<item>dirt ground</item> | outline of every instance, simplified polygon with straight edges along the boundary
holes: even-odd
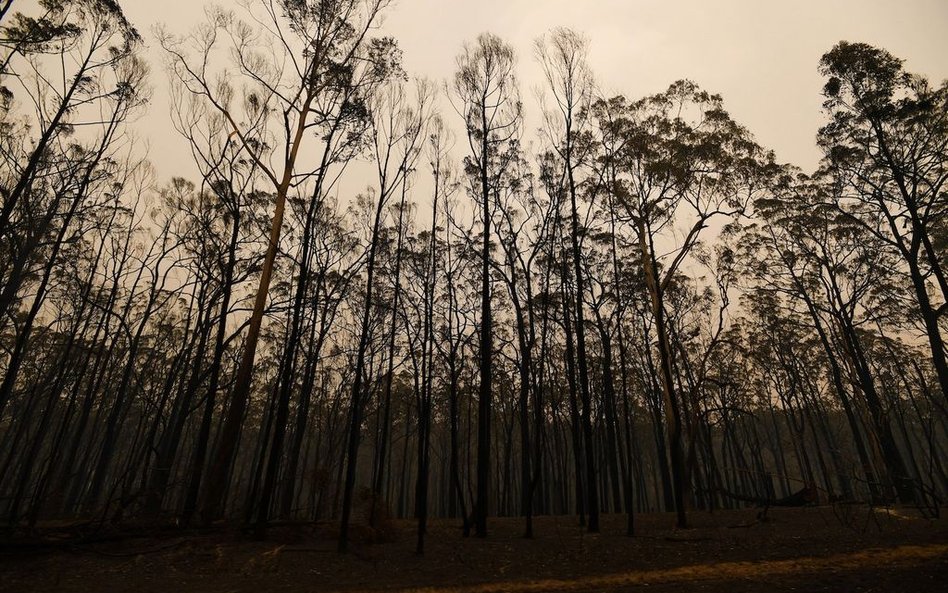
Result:
[[[674,518],[671,514],[637,515],[637,537],[624,537],[624,515],[605,515],[600,535],[584,534],[574,517],[539,517],[535,522],[536,538],[523,540],[521,519],[492,519],[488,539],[463,539],[456,521],[435,521],[430,526],[425,556],[414,555],[415,533],[412,522],[397,522],[394,542],[356,544],[348,555],[337,555],[330,525],[273,527],[265,541],[256,541],[226,529],[184,534],[172,531],[100,542],[42,548],[4,547],[0,556],[0,591],[13,593],[46,592],[89,592],[232,593],[364,591],[454,593],[573,591],[729,591],[834,591],[923,592],[948,590],[948,519],[927,520],[908,508],[894,511],[847,508],[818,507],[803,509],[770,509],[767,521],[756,521],[757,510],[691,514],[693,529],[673,530]]]

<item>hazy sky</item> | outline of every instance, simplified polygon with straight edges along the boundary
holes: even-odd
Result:
[[[384,17],[383,32],[398,38],[408,72],[441,81],[452,75],[461,45],[483,31],[492,31],[513,44],[518,53],[519,71],[526,111],[538,112],[532,89],[541,81],[532,53],[532,40],[555,26],[567,26],[586,34],[591,39],[591,65],[601,88],[607,93],[638,97],[663,90],[675,79],[690,78],[709,91],[723,94],[727,110],[754,133],[761,144],[775,150],[779,160],[792,162],[810,171],[820,158],[813,139],[823,120],[820,91],[823,83],[816,69],[820,56],[839,40],[862,41],[885,48],[905,60],[907,68],[939,83],[948,76],[948,0],[712,0],[479,0],[396,0]],[[162,180],[172,175],[190,175],[185,146],[168,125],[168,102],[163,90],[166,82],[152,28],[162,22],[173,33],[184,33],[203,17],[203,0],[126,0],[121,3],[128,17],[145,34],[153,64],[155,94],[150,112],[141,123],[141,134],[149,138],[151,156]],[[528,128],[525,141],[536,136]]]

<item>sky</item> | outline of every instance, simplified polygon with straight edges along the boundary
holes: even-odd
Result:
[[[884,48],[905,61],[907,70],[922,74],[937,84],[948,77],[948,0],[709,0],[396,0],[384,16],[381,33],[395,37],[403,51],[407,73],[442,81],[452,76],[461,46],[486,30],[497,34],[513,45],[518,55],[518,71],[529,127],[539,116],[534,91],[541,83],[541,72],[532,55],[533,40],[556,26],[568,26],[590,38],[590,64],[602,93],[637,98],[664,90],[673,81],[687,77],[708,91],[721,94],[729,113],[753,133],[760,144],[775,151],[778,159],[812,172],[820,160],[814,137],[823,120],[821,90],[823,82],[817,70],[820,56],[841,40],[866,42]],[[168,124],[167,84],[153,27],[162,23],[171,33],[185,33],[203,18],[206,2],[199,0],[123,0],[125,14],[145,36],[154,75],[152,105],[137,126],[160,178],[192,174],[185,143]],[[241,10],[236,2],[217,2],[221,5]],[[536,136],[529,128],[524,139]]]

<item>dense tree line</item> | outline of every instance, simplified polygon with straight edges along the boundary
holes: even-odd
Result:
[[[487,33],[461,47],[455,75],[443,84],[407,76],[396,41],[376,34],[389,0],[286,0],[256,3],[241,13],[214,8],[191,32],[158,31],[164,75],[145,66],[142,38],[114,0],[43,0],[19,13],[4,1],[0,14],[0,513],[10,531],[65,517],[103,523],[134,517],[193,525],[229,519],[263,534],[273,519],[340,521],[340,550],[346,550],[353,521],[378,529],[392,516],[417,517],[420,553],[428,516],[457,517],[465,534],[487,535],[491,515],[521,515],[529,537],[534,514],[575,514],[588,531],[598,531],[601,512],[626,513],[630,535],[637,512],[674,510],[683,528],[690,509],[730,508],[812,490],[824,501],[902,502],[933,509],[948,492],[946,461],[948,282],[948,85],[933,86],[883,49],[841,41],[821,58],[827,124],[816,134],[823,161],[811,175],[781,163],[726,112],[722,98],[683,80],[648,98],[600,96],[587,61],[587,39],[568,29],[553,30],[534,44],[546,94],[537,104],[523,104],[517,77],[518,57],[504,40]],[[170,121],[194,160],[195,179],[163,178],[145,160],[134,123],[163,79],[172,98]],[[529,109],[543,116],[536,134],[523,123]]]

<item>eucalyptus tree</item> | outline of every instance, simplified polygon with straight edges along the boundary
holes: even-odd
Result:
[[[806,435],[806,414],[809,384],[803,371],[804,366],[814,369],[820,369],[819,358],[814,356],[812,335],[806,323],[801,319],[798,311],[783,309],[774,294],[761,293],[754,299],[750,313],[754,322],[754,331],[749,335],[748,353],[759,371],[759,388],[762,396],[773,402],[775,398],[782,407],[797,464],[797,472],[804,484],[816,484],[816,477]],[[781,461],[783,480],[786,485],[789,481],[785,454],[781,446],[775,453]],[[775,434],[780,435],[780,426],[773,413]],[[828,492],[835,492],[831,483],[823,483]]]
[[[635,308],[631,302],[640,291],[642,276],[628,234],[628,230],[621,219],[615,194],[609,191],[603,191],[604,196],[599,205],[597,216],[603,220],[597,243],[606,243],[600,247],[608,251],[608,263],[602,273],[602,300],[611,304],[611,312],[608,319],[604,319],[596,308],[597,322],[603,342],[603,365],[611,364],[611,358],[606,357],[613,343],[617,344],[619,378],[626,436],[623,467],[628,536],[634,534],[633,499],[633,488],[637,485],[641,487],[641,473],[636,484],[632,483],[633,466],[641,463],[641,456],[638,450],[637,437],[633,432],[634,417],[632,413],[633,403],[630,399],[630,386],[629,369],[630,365],[629,340],[635,338],[635,333],[626,333],[627,315]],[[618,172],[617,163],[613,157],[621,148],[624,138],[608,134],[608,126],[593,131],[598,148],[595,160],[599,184],[589,189],[594,193],[614,186]],[[615,340],[611,338],[606,330],[608,325],[614,325]],[[598,112],[608,119],[612,115],[609,111]],[[668,466],[664,455],[661,455],[662,467]]]
[[[427,83],[419,83],[416,87],[416,96],[414,102],[409,98],[401,81],[394,81],[375,95],[369,103],[371,122],[369,135],[377,171],[378,189],[375,195],[374,212],[367,251],[366,273],[363,308],[354,368],[347,443],[345,483],[340,533],[339,551],[347,551],[349,521],[351,514],[364,406],[366,398],[364,391],[366,353],[372,336],[370,324],[374,301],[376,262],[381,227],[386,207],[396,192],[401,191],[401,200],[398,208],[399,218],[397,222],[398,244],[395,253],[397,271],[400,265],[400,249],[402,242],[402,217],[410,177],[424,147],[425,133],[430,115],[431,90]],[[396,270],[392,321],[394,330],[394,314],[397,310],[400,279]]]
[[[805,181],[771,199],[758,201],[759,211],[770,224],[760,230],[764,247],[772,251],[758,253],[756,267],[770,270],[772,277],[767,283],[776,291],[790,295],[804,304],[817,331],[829,357],[835,358],[842,352],[847,363],[845,370],[865,401],[874,434],[880,444],[885,472],[881,476],[885,491],[895,488],[903,502],[912,500],[912,482],[893,433],[886,403],[880,393],[869,356],[863,327],[877,316],[887,292],[893,292],[894,270],[898,269],[896,254],[886,249],[879,239],[850,217],[839,213],[833,205],[837,184]],[[848,396],[840,378],[838,382],[833,369],[837,392],[846,407]],[[867,478],[871,475],[867,455],[860,453]],[[859,439],[856,418],[850,418],[854,438]]]
[[[44,412],[46,424],[39,423],[33,442],[34,450],[24,456],[31,461],[29,471],[36,479],[28,517],[31,527],[48,510],[50,489],[56,490],[60,485],[58,479],[64,453],[63,449],[77,405],[78,388],[82,377],[87,368],[90,352],[86,345],[97,341],[94,333],[90,334],[97,318],[101,320],[91,302],[103,272],[102,266],[110,255],[111,240],[115,235],[125,209],[121,204],[121,194],[113,194],[108,202],[100,203],[88,213],[88,219],[83,224],[84,232],[64,247],[69,266],[57,265],[58,282],[50,292],[50,301],[43,308],[48,311],[51,305],[57,311],[51,318],[68,320],[71,326],[63,332],[67,335],[48,374],[47,387],[49,397]],[[44,458],[40,453],[48,436],[50,441]],[[10,503],[10,516],[14,517],[16,504]],[[30,421],[27,414],[20,421]]]
[[[431,430],[434,403],[433,398],[435,363],[436,320],[435,315],[439,270],[439,263],[448,246],[439,239],[439,224],[443,218],[440,210],[445,200],[449,199],[456,189],[448,154],[451,137],[440,116],[434,115],[431,120],[426,150],[433,179],[433,190],[431,204],[431,222],[427,237],[427,243],[422,249],[423,261],[419,263],[422,269],[418,275],[422,280],[423,325],[422,348],[424,379],[419,397],[419,470],[416,490],[417,494],[418,525],[416,553],[423,553],[429,513],[428,504],[429,495]],[[452,463],[456,464],[456,445],[452,444]],[[451,410],[453,425],[455,411]],[[419,240],[426,239],[421,232]],[[390,366],[388,374],[393,373]],[[463,522],[467,526],[467,517]]]
[[[66,425],[73,419],[68,413],[62,424],[65,454],[62,459],[54,458],[49,471],[56,484],[47,505],[52,511],[74,512],[91,449],[83,446],[97,423],[100,407],[93,413],[99,391],[111,374],[116,353],[120,353],[127,331],[127,320],[132,310],[133,300],[127,296],[136,294],[141,277],[136,271],[135,262],[141,251],[139,241],[141,192],[131,192],[129,199],[117,200],[114,207],[116,218],[111,235],[102,237],[105,247],[101,269],[93,272],[90,281],[92,285],[86,297],[91,311],[96,311],[94,329],[91,336],[87,337],[84,345],[86,352],[79,364],[77,374],[69,393],[67,412],[79,407],[74,428]]]
[[[163,193],[163,208],[170,212],[180,212],[181,216],[176,217],[170,230],[182,252],[184,272],[192,282],[189,311],[196,310],[193,326],[185,328],[191,334],[179,352],[180,364],[175,364],[168,374],[169,392],[173,384],[178,383],[179,387],[172,401],[166,428],[150,440],[155,441],[155,460],[148,481],[144,507],[146,514],[155,515],[161,511],[161,502],[171,476],[172,467],[200,382],[204,356],[210,338],[213,325],[210,306],[213,277],[207,263],[211,262],[220,243],[207,241],[213,236],[210,231],[217,213],[211,206],[213,198],[195,188],[194,184],[178,178],[175,184],[175,191]],[[160,422],[154,422],[153,429],[157,433]],[[177,380],[178,375],[187,379]]]
[[[711,386],[717,378],[713,365],[724,349],[735,346],[728,341],[727,332],[731,324],[731,292],[736,286],[738,270],[734,246],[737,235],[737,225],[730,224],[722,228],[712,249],[699,244],[694,247],[692,255],[695,265],[690,278],[681,275],[674,283],[679,303],[669,317],[677,352],[676,361],[681,376],[680,391],[688,427],[688,436],[686,456],[687,471],[695,477],[696,487],[708,491],[716,476],[702,474],[703,465],[696,462],[700,444],[707,435],[704,427],[706,410],[711,406]],[[705,456],[709,453],[706,446],[701,451]]]
[[[412,114],[412,108],[404,104],[408,101],[403,86],[392,87],[391,94],[379,103],[378,124],[373,132],[375,155],[379,173],[380,184],[384,184],[393,147],[407,151],[402,155],[412,161],[399,163],[395,175],[404,167],[414,168],[414,161],[421,157],[418,151],[425,149],[424,139],[420,137],[430,123],[435,130],[434,134],[443,133],[443,125],[429,112],[433,89],[427,81],[419,80],[416,84],[418,114]],[[402,293],[402,266],[411,206],[406,200],[409,194],[408,171],[401,182],[399,203],[392,208],[397,213],[395,226],[396,238],[392,276],[392,293],[390,326],[386,342],[388,351],[381,396],[378,441],[374,467],[373,491],[372,524],[383,493],[390,442],[393,385],[395,372],[396,342],[400,325],[400,300]],[[436,173],[433,217],[436,213],[439,185]],[[413,117],[417,118],[415,127],[408,121]],[[397,147],[397,142],[406,142],[407,146]],[[399,118],[407,118],[405,122],[397,124]],[[398,131],[399,126],[407,126],[403,132]],[[397,138],[399,133],[405,133],[407,137]],[[429,280],[422,279],[426,286]],[[419,424],[424,422],[420,417]]]
[[[63,201],[55,181],[83,179],[88,172],[99,170],[99,163],[121,139],[121,123],[148,97],[142,84],[146,70],[137,55],[141,39],[134,27],[129,23],[118,4],[103,0],[42,0],[37,16],[20,12],[9,14],[0,30],[0,46],[4,51],[0,73],[4,143],[2,176],[0,180],[0,235],[11,264],[3,266],[3,287],[0,291],[0,316],[6,313],[19,287],[32,254],[56,216]],[[73,150],[77,148],[89,150],[80,168]]]
[[[233,319],[233,309],[241,305],[240,286],[246,282],[260,262],[257,247],[266,240],[266,223],[263,219],[262,205],[271,196],[258,188],[262,179],[257,165],[231,137],[228,120],[198,96],[193,95],[180,85],[171,85],[172,110],[171,118],[174,128],[188,143],[192,159],[200,173],[201,179],[193,215],[197,218],[194,240],[199,243],[195,248],[204,251],[207,257],[199,257],[198,265],[207,266],[206,272],[212,283],[207,307],[215,311],[213,336],[209,366],[201,373],[208,378],[201,409],[201,418],[188,464],[187,484],[180,508],[182,524],[189,525],[196,509],[210,443],[212,426],[224,369],[227,347],[245,327],[245,323],[228,329],[228,322]],[[169,458],[155,461],[156,483],[149,487],[152,513],[160,503],[153,499],[167,494],[160,489],[161,472],[167,472],[174,461],[177,445],[169,445]],[[200,353],[195,363],[200,367],[205,359],[204,353]]]
[[[589,519],[587,526],[590,532],[599,532],[599,502],[597,469],[592,422],[592,401],[586,347],[586,326],[584,305],[587,283],[583,273],[581,235],[583,231],[579,213],[578,196],[583,180],[577,178],[580,170],[590,164],[591,146],[587,138],[590,122],[586,114],[593,100],[593,80],[587,63],[588,41],[569,29],[555,29],[549,38],[536,41],[536,55],[543,69],[548,90],[552,93],[556,108],[545,116],[547,141],[559,162],[565,192],[568,199],[568,214],[570,230],[568,239],[575,311],[576,358],[578,370],[579,392],[583,403],[582,416],[586,476],[585,481],[585,497]],[[588,183],[597,183],[593,178]]]
[[[220,516],[251,388],[256,352],[281,235],[287,199],[291,192],[304,191],[318,171],[303,165],[304,145],[321,142],[325,128],[340,118],[352,121],[358,130],[366,115],[365,98],[396,69],[397,54],[393,40],[369,36],[388,0],[303,1],[285,0],[276,3],[263,1],[246,8],[246,21],[228,10],[209,10],[208,20],[184,38],[163,33],[160,37],[174,82],[204,100],[227,121],[233,138],[253,161],[274,191],[274,208],[267,247],[243,351],[217,449],[209,470],[203,508],[203,520],[213,520]],[[220,51],[228,52],[228,60],[215,59]]]
[[[563,356],[565,364],[564,372],[568,390],[567,402],[569,410],[574,480],[576,513],[579,517],[580,526],[586,527],[586,491],[584,475],[585,460],[584,452],[584,432],[582,426],[575,368],[576,364],[573,314],[576,309],[570,305],[573,301],[568,253],[565,247],[565,229],[562,223],[562,204],[567,191],[564,171],[557,159],[548,152],[540,158],[540,179],[554,206],[554,216],[550,246],[546,255],[546,264],[558,281],[556,296],[547,281],[547,311],[554,305],[559,309],[554,318],[563,331]]]
[[[465,492],[466,479],[462,476],[461,457],[467,438],[462,442],[462,411],[461,402],[462,378],[466,364],[465,353],[469,350],[475,327],[474,319],[477,306],[475,291],[464,290],[467,278],[476,273],[472,268],[476,263],[469,257],[465,257],[466,242],[456,236],[465,231],[458,221],[459,200],[454,197],[459,187],[457,173],[444,153],[433,170],[437,181],[444,184],[442,206],[444,217],[443,242],[445,247],[443,265],[444,285],[444,296],[437,305],[441,322],[435,344],[439,351],[448,375],[447,384],[449,447],[449,481],[452,492],[448,507],[450,516],[461,516],[463,537],[469,537],[472,517],[468,513],[468,496]],[[446,148],[440,134],[433,137],[432,151],[438,153]],[[435,125],[435,130],[444,130]]]
[[[0,46],[5,50],[0,69],[0,127],[3,137],[0,164],[0,328],[10,328],[16,336],[0,384],[0,414],[18,385],[23,359],[29,355],[30,339],[51,287],[50,282],[63,266],[62,256],[70,251],[66,244],[76,241],[97,209],[112,202],[126,170],[124,159],[133,160],[126,125],[148,98],[145,82],[147,70],[137,55],[140,38],[117,5],[104,2],[44,2],[39,13],[11,13],[0,29]],[[18,312],[30,288],[33,296],[23,317]],[[43,409],[51,415],[55,401]]]
[[[173,229],[180,215],[178,211],[157,209],[151,212],[155,228],[142,231],[148,244],[139,263],[138,278],[146,278],[147,288],[143,293],[144,305],[132,323],[125,322],[129,339],[128,349],[118,384],[112,393],[102,394],[111,396],[101,442],[85,495],[85,508],[95,507],[99,504],[114,460],[118,453],[117,446],[125,424],[126,415],[134,394],[133,381],[136,369],[141,362],[138,357],[145,344],[150,319],[177,295],[180,289],[174,285],[174,277],[181,264],[180,257],[181,238],[174,235]],[[166,191],[173,193],[187,190],[182,185],[182,180],[174,180]],[[130,296],[130,301],[139,297],[134,292]],[[107,507],[111,496],[104,501]]]
[[[200,187],[182,181],[186,191],[168,195],[163,207],[169,211],[179,211],[173,232],[179,242],[183,258],[183,273],[191,285],[187,290],[197,311],[193,336],[198,341],[189,349],[182,366],[189,379],[182,382],[173,401],[167,424],[158,437],[143,509],[146,514],[157,515],[162,509],[162,501],[168,496],[168,485],[176,466],[184,469],[181,474],[187,476],[178,508],[189,522],[194,502],[190,491],[199,488],[222,371],[225,348],[245,326],[227,327],[228,320],[232,318],[232,297],[260,260],[251,250],[264,239],[263,223],[255,210],[263,198],[247,186],[253,183],[253,171],[232,147],[218,145],[212,133],[201,141],[200,134],[214,129],[213,118],[209,118],[207,128],[196,122],[185,134],[190,134],[193,155],[204,155],[208,160],[197,160],[204,179]],[[200,419],[189,462],[180,459],[188,422],[200,409]]]
[[[537,351],[538,326],[536,298],[539,262],[556,232],[553,228],[559,204],[551,200],[545,202],[538,197],[532,173],[527,162],[516,154],[520,147],[512,144],[509,169],[501,180],[497,191],[500,216],[496,224],[496,234],[503,252],[503,265],[498,265],[498,274],[506,286],[516,334],[516,362],[518,381],[518,416],[520,439],[520,512],[525,518],[525,538],[533,537],[533,521],[535,492],[542,464],[542,425],[535,419],[544,414],[540,390],[538,365],[543,363]],[[531,401],[534,409],[534,420],[530,417]]]
[[[693,256],[704,231],[713,218],[737,218],[747,209],[748,202],[764,187],[759,177],[771,157],[755,144],[748,131],[732,120],[724,109],[721,97],[703,91],[689,81],[678,81],[665,92],[630,103],[622,97],[598,101],[593,108],[604,137],[620,137],[613,157],[618,164],[618,172],[606,188],[616,196],[624,218],[634,227],[657,340],[660,384],[662,390],[678,526],[687,527],[686,504],[691,489],[686,469],[682,429],[681,395],[677,387],[675,355],[666,307],[666,295],[670,285]]]
[[[341,87],[336,101],[341,105],[364,102],[370,113],[340,111],[337,117],[324,119],[321,128],[323,145],[318,168],[315,173],[310,196],[295,200],[302,224],[297,261],[296,287],[288,313],[290,317],[280,376],[272,441],[269,446],[265,478],[258,501],[252,501],[257,507],[257,529],[262,532],[268,518],[282,459],[290,401],[297,371],[297,361],[305,318],[305,302],[310,286],[313,235],[319,234],[318,222],[327,218],[319,215],[327,205],[326,195],[333,191],[350,162],[370,144],[379,149],[371,116],[375,110],[375,103],[384,92],[377,89],[382,79],[370,79]],[[399,77],[401,73],[396,63],[400,54],[394,46],[390,49],[393,62],[382,69],[384,76]],[[366,75],[370,77],[380,76],[380,72],[371,72]],[[422,107],[427,100],[422,90]],[[297,418],[297,425],[304,420]]]
[[[508,166],[511,154],[509,148],[519,137],[522,121],[522,106],[514,70],[515,56],[511,46],[493,34],[481,34],[473,44],[467,44],[457,58],[457,69],[453,81],[453,94],[456,108],[464,121],[469,152],[464,161],[464,170],[468,178],[470,195],[480,210],[481,237],[480,260],[480,315],[478,365],[479,369],[477,459],[477,493],[474,511],[476,536],[486,538],[490,491],[490,473],[493,363],[492,276],[491,229],[500,181]]]
[[[613,288],[615,280],[610,277],[615,268],[609,250],[611,243],[611,232],[591,232],[587,239],[585,267],[589,288],[586,300],[590,311],[592,324],[597,330],[598,346],[598,368],[598,380],[602,396],[600,407],[604,418],[605,438],[602,453],[604,464],[603,482],[606,489],[603,496],[605,511],[609,511],[610,503],[617,513],[627,501],[621,492],[628,486],[629,480],[626,469],[625,453],[620,444],[614,347],[620,309],[614,298]]]
[[[104,249],[100,244],[91,262],[80,255],[76,245],[91,246],[81,241],[85,234],[96,235],[110,230],[116,211],[110,207],[119,199],[124,183],[129,183],[130,174],[124,180],[116,167],[116,177],[106,176],[87,190],[92,196],[83,201],[84,208],[72,211],[69,222],[62,224],[51,241],[48,258],[38,276],[30,307],[20,315],[0,388],[0,402],[17,401],[10,419],[16,436],[25,438],[31,429],[34,433],[23,450],[13,447],[20,458],[19,478],[12,485],[14,489],[8,508],[9,523],[14,526],[20,519],[20,509],[34,478],[44,475],[45,460],[37,459],[52,433],[51,426],[60,410],[61,390],[68,378],[66,368],[73,364],[72,355],[83,328],[88,328],[85,317],[87,304],[83,298],[77,300],[68,292],[69,288],[78,288],[83,295],[95,274]],[[27,371],[24,365],[37,367],[47,372],[36,375]],[[45,487],[40,481],[34,501],[38,501]],[[67,329],[62,325],[73,316],[72,328]],[[70,273],[69,266],[83,267]],[[5,478],[12,478],[14,474],[5,472]],[[61,333],[63,338],[50,339]]]
[[[762,223],[748,225],[742,251],[745,275],[761,290],[774,296],[770,300],[779,305],[785,297],[802,304],[823,351],[833,389],[844,411],[857,453],[863,478],[872,497],[878,496],[878,483],[869,448],[864,437],[865,432],[856,407],[854,390],[849,388],[846,374],[847,366],[837,357],[837,347],[832,330],[820,305],[812,273],[812,260],[799,256],[797,245],[802,234],[793,231],[801,228],[804,220],[819,220],[810,218],[810,205],[792,190],[799,185],[792,175],[782,175],[770,195],[756,202],[756,212]]]
[[[820,71],[827,79],[823,91],[826,98],[824,106],[831,120],[819,133],[819,144],[825,155],[823,169],[837,179],[842,191],[832,195],[834,205],[849,218],[885,243],[887,248],[898,254],[906,265],[930,345],[932,361],[944,397],[948,399],[948,357],[940,323],[948,310],[948,280],[943,245],[940,250],[948,208],[945,185],[948,180],[948,82],[934,89],[923,76],[906,73],[900,60],[884,50],[862,43],[841,42],[821,58]]]
[[[312,309],[309,333],[303,346],[302,375],[293,436],[287,455],[287,465],[284,478],[280,515],[286,517],[292,514],[292,503],[297,496],[296,483],[304,483],[306,474],[298,476],[299,467],[303,461],[300,457],[311,416],[314,396],[320,398],[324,396],[318,383],[321,363],[325,362],[327,344],[331,345],[331,335],[346,298],[363,267],[364,258],[343,214],[331,201],[325,201],[317,212],[313,224],[320,232],[312,234],[311,240],[309,268],[311,275],[311,292],[307,293],[305,306]],[[320,431],[325,427],[315,426]]]

